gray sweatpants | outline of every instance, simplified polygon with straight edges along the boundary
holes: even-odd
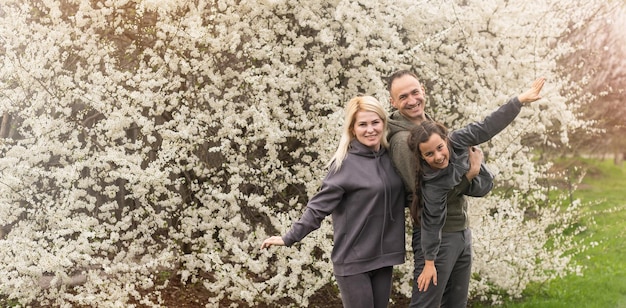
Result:
[[[340,291],[344,308],[367,308],[371,307],[378,308],[383,308],[388,306],[391,291],[393,267],[390,266],[363,273],[347,276],[339,276],[335,275]]]
[[[414,274],[412,297],[410,307],[414,308],[418,307],[422,308],[427,307],[449,307],[467,308],[469,283],[471,274],[472,254],[472,247],[471,231],[469,228],[463,231],[453,232],[442,232],[442,238],[439,252],[435,261],[435,265],[437,272],[438,284],[436,287],[431,283],[426,292],[419,292],[417,284],[417,278],[422,271],[424,266],[424,257],[421,248],[420,239],[421,235],[419,230],[413,232],[413,246],[415,267]]]

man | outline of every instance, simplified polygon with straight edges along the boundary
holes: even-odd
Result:
[[[414,73],[408,70],[400,70],[391,75],[388,80],[387,89],[390,94],[390,102],[393,107],[398,109],[391,114],[389,123],[390,133],[388,138],[390,143],[390,150],[392,159],[405,184],[406,190],[410,196],[414,190],[415,176],[415,159],[406,142],[411,128],[426,120],[432,120],[425,113],[425,92],[423,87]]]
[[[421,226],[417,221],[412,209],[413,226],[412,243],[415,267],[414,273],[412,298],[410,307],[466,307],[471,269],[472,254],[471,249],[471,236],[469,232],[466,209],[467,205],[462,195],[466,192],[468,186],[477,175],[483,153],[479,150],[470,151],[470,164],[474,167],[466,173],[467,180],[459,184],[454,190],[456,194],[449,194],[447,201],[446,222],[443,228],[443,232],[460,232],[464,235],[460,243],[450,243],[444,235],[443,241],[435,260],[425,260],[421,245]],[[405,185],[407,193],[407,204],[411,204],[416,184],[416,167],[417,161],[407,142],[411,129],[424,121],[432,120],[425,112],[425,90],[414,73],[407,70],[401,70],[394,73],[389,77],[387,87],[390,94],[390,103],[396,110],[390,115],[389,126],[390,132],[388,137],[391,157],[393,162]],[[425,268],[434,270],[433,285],[428,284],[420,288],[417,283],[417,279]]]

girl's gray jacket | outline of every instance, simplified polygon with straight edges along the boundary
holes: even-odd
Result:
[[[387,151],[383,146],[378,152],[374,152],[355,139],[350,144],[347,156],[337,172],[331,170],[324,179],[319,192],[310,199],[303,215],[282,238],[287,247],[301,240],[309,233],[319,228],[324,218],[332,214],[333,233],[334,243],[331,257],[335,275],[348,276],[403,263],[405,256],[405,219],[404,214],[405,204],[404,200],[405,193],[403,183],[393,167]]]
[[[481,122],[472,123],[460,129],[452,131],[449,135],[449,164],[445,169],[437,170],[433,169],[422,160],[421,167],[423,171],[422,194],[424,202],[421,219],[421,239],[422,249],[426,260],[435,260],[441,243],[441,233],[447,218],[451,218],[448,211],[454,211],[454,217],[459,217],[458,221],[448,222],[445,232],[462,231],[469,226],[466,210],[466,204],[463,195],[478,197],[486,195],[493,188],[493,175],[481,164],[480,174],[467,185],[457,185],[467,182],[465,175],[469,169],[468,156],[469,147],[478,145],[491,139],[509,125],[517,117],[523,104],[515,96],[505,104],[501,106]],[[464,186],[463,191],[456,194],[453,190]],[[459,199],[452,202],[449,198]]]

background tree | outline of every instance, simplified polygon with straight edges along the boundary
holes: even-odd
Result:
[[[618,163],[626,152],[626,142],[623,137],[626,132],[626,127],[623,120],[626,116],[626,67],[626,39],[622,32],[626,25],[626,9],[617,2],[613,2],[608,5],[600,7],[586,19],[587,26],[577,28],[563,36],[561,40],[575,43],[575,51],[563,57],[560,61],[564,73],[574,80],[579,87],[570,89],[581,101],[581,107],[579,113],[593,122],[593,130],[586,129],[575,132],[571,141],[572,149],[578,153],[590,153],[594,155],[601,155],[612,154]]]
[[[358,93],[371,94],[386,102],[385,77],[400,67],[415,69],[429,90],[428,111],[453,128],[485,116],[509,96],[522,92],[539,74],[548,78],[543,101],[527,109],[514,124],[484,147],[490,167],[498,173],[498,191],[472,204],[476,257],[471,297],[496,302],[504,296],[518,296],[530,281],[541,281],[576,269],[565,253],[574,244],[560,232],[576,221],[575,207],[562,214],[554,204],[545,205],[546,188],[537,184],[550,162],[533,162],[534,146],[568,144],[568,132],[586,123],[575,116],[579,101],[570,99],[571,80],[561,76],[556,62],[573,51],[570,44],[558,40],[603,5],[600,0],[582,3],[485,1],[246,1],[4,0],[0,8],[0,137],[0,295],[26,305],[36,300],[43,305],[125,305],[130,302],[157,307],[164,287],[156,277],[159,271],[175,272],[183,282],[202,283],[212,295],[212,304],[226,299],[250,305],[266,302],[306,304],[312,295],[333,283],[330,261],[331,227],[329,222],[294,248],[260,252],[260,239],[283,231],[300,216],[309,197],[316,191],[338,139],[344,102]],[[404,295],[410,294],[411,261],[398,268],[394,288]],[[520,138],[541,137],[521,144]]]

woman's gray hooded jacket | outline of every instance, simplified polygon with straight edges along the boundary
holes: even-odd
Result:
[[[386,149],[381,147],[378,152],[374,152],[356,140],[352,140],[347,155],[337,173],[331,170],[323,180],[320,191],[311,198],[301,219],[293,224],[292,228],[282,237],[287,247],[299,241],[312,231],[318,229],[325,217],[332,214],[334,241],[332,257],[335,275],[342,276],[352,275],[403,263],[405,256],[405,193],[402,181],[394,169]]]

